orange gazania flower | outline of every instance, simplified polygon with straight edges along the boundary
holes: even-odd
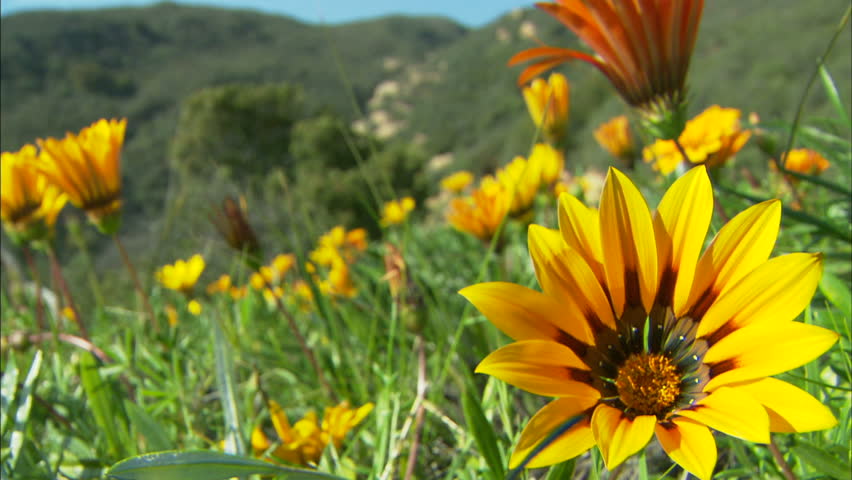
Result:
[[[486,243],[491,242],[508,214],[512,200],[512,193],[500,182],[491,176],[486,176],[480,181],[480,185],[469,197],[453,199],[450,205],[450,210],[447,216],[449,223],[459,230],[473,235]]]
[[[564,75],[557,73],[552,73],[546,81],[538,77],[527,87],[523,88],[522,93],[529,112],[536,126],[541,129],[544,136],[549,142],[558,142],[564,134],[565,126],[568,122],[570,101],[569,93],[570,87]]]
[[[618,170],[610,168],[597,212],[566,193],[560,198],[559,231],[533,225],[529,231],[530,253],[542,292],[511,283],[495,282],[469,286],[460,292],[493,323],[516,341],[493,352],[476,369],[536,394],[557,398],[537,412],[524,429],[509,463],[512,468],[548,466],[577,456],[597,445],[609,470],[646,446],[654,435],[672,460],[701,479],[711,478],[718,456],[712,429],[756,443],[769,443],[771,432],[804,432],[834,427],[838,423],[829,409],[808,393],[773,376],[800,366],[826,352],[840,337],[833,331],[794,320],[809,304],[822,275],[822,254],[793,253],[769,259],[779,230],[781,206],[777,199],[752,206],[724,225],[701,256],[713,209],[712,187],[705,166],[697,166],[675,182],[652,214],[637,187]]]
[[[85,211],[92,222],[104,233],[113,234],[119,227],[122,202],[121,197],[121,182],[120,159],[126,128],[127,119],[101,119],[75,135],[69,132],[64,139],[47,138],[38,142],[42,150],[37,164],[40,171],[55,185],[65,193],[72,204]]]
[[[609,120],[598,127],[594,132],[594,136],[600,145],[612,155],[623,162],[630,167],[633,163],[634,157],[636,151],[629,125],[629,121],[627,115],[620,115]]]
[[[817,152],[813,150],[803,148],[789,151],[785,157],[783,166],[787,170],[808,175],[812,175],[821,173],[830,167],[830,162]],[[774,161],[770,164],[774,166]]]
[[[641,112],[652,134],[659,138],[676,138],[683,126],[686,96],[685,80],[703,9],[704,0],[650,0],[640,1],[586,0],[558,0],[554,3],[539,3],[535,5],[550,14],[570,29],[594,51],[593,55],[575,50],[548,46],[535,47],[518,53],[510,59],[510,66],[535,59],[519,76],[519,84],[523,84],[541,73],[567,61],[577,59],[594,65],[607,77],[625,101]]]
[[[0,157],[0,216],[8,234],[16,241],[36,241],[48,239],[52,236],[58,215],[66,203],[68,197],[49,182],[35,167],[37,153],[34,145],[26,145],[17,152],[1,152]]]

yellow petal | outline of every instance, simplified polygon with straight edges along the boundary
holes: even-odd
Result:
[[[576,331],[579,321],[586,322],[582,319],[570,318],[564,314],[564,305],[553,298],[537,291],[515,284],[503,282],[490,282],[473,285],[462,289],[459,293],[466,298],[499,329],[515,340],[542,339],[557,340],[564,337],[567,332]]]
[[[764,406],[769,416],[770,426],[770,431],[787,433],[800,432],[807,432],[832,428],[838,423],[830,409],[805,391],[786,382],[770,377],[747,383],[734,385],[728,387],[747,393]]]
[[[556,429],[565,422],[575,416],[581,415],[588,409],[595,405],[597,400],[591,398],[577,397],[567,397],[554,400],[538,411],[526,425],[512,454],[509,464],[510,468],[517,468],[526,457],[538,447],[542,440],[546,438]],[[594,446],[595,442],[590,426],[590,421],[588,416],[571,427],[545,447],[525,466],[529,468],[536,468],[556,464],[578,456]]]
[[[722,294],[736,282],[768,259],[776,240],[780,224],[781,206],[779,200],[770,200],[753,206],[738,214],[721,229],[699,261],[695,273],[695,279],[686,305],[694,310],[702,299],[712,300]],[[675,311],[676,316],[683,316],[686,311]],[[703,306],[702,314],[710,304]]]
[[[615,321],[611,307],[604,291],[595,275],[580,254],[566,245],[559,231],[549,229],[536,225],[531,225],[529,229],[529,248],[540,284],[545,292],[555,298],[571,300],[584,319],[596,318],[603,324],[615,330]],[[587,338],[576,337],[591,346],[594,342],[589,323],[585,322],[579,326],[583,331],[576,333],[587,335]]]
[[[564,240],[568,246],[581,254],[600,281],[605,281],[605,276],[602,263],[603,257],[600,235],[600,225],[598,212],[586,206],[577,198],[564,192],[559,199],[559,228]]]
[[[602,193],[600,213],[602,250],[605,257],[604,268],[614,309],[618,317],[622,314],[626,306],[644,305],[646,312],[650,312],[656,293],[659,280],[655,236],[650,214],[645,200],[632,182],[624,174],[611,167]]]
[[[710,224],[713,210],[713,190],[705,168],[702,164],[692,169],[676,181],[662,198],[654,218],[654,226],[657,240],[660,274],[665,276],[666,271],[674,274],[674,285],[664,286],[671,291],[660,294],[673,295],[669,300],[675,311],[682,311],[687,303],[695,272],[696,265]]]
[[[655,429],[656,436],[662,447],[673,461],[692,474],[703,480],[711,478],[717,459],[717,449],[712,433],[708,427],[704,425],[685,418],[676,418],[671,421],[671,426],[665,426],[658,424]]]
[[[592,417],[591,424],[595,440],[603,456],[607,469],[612,470],[620,464],[631,455],[642,449],[651,440],[657,420],[655,416],[647,415],[638,416],[631,420],[623,415],[620,410],[601,404],[595,408]]]
[[[769,443],[769,420],[765,409],[748,394],[723,386],[700,401],[690,409],[678,411],[679,415],[696,421],[716,430],[735,437],[758,443]]]
[[[579,396],[596,398],[600,396],[599,392],[588,384],[575,379],[571,369],[586,370],[589,369],[571,349],[561,344],[547,340],[527,340],[509,344],[489,354],[476,368],[475,372],[491,375],[517,387],[536,394],[548,396]]]
[[[727,369],[714,375],[705,387],[705,391],[710,391],[723,385],[775,375],[800,366],[814,359],[830,348],[839,338],[838,334],[824,328],[797,322],[789,322],[778,324],[770,321],[738,329],[710,347],[704,357],[703,363],[725,365]],[[720,368],[711,366],[711,375]]]
[[[822,275],[822,254],[793,253],[774,258],[766,262],[747,275],[714,302],[702,318],[697,333],[699,337],[711,334],[727,323],[729,329],[736,329],[748,325],[770,322],[776,323],[792,320],[801,313],[811,300]]]
[[[285,413],[278,403],[273,400],[269,400],[268,405],[273,425],[281,441],[286,443],[292,441],[291,427],[288,419]]]

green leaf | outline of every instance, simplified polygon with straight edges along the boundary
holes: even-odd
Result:
[[[36,352],[29,370],[20,391],[20,397],[17,410],[15,416],[15,425],[10,440],[9,462],[14,473],[16,468],[17,462],[20,457],[20,452],[24,439],[24,433],[29,417],[32,401],[32,391],[34,383],[40,369],[42,358],[42,353],[40,350]]]
[[[242,438],[232,373],[233,367],[231,362],[230,351],[218,320],[214,319],[214,347],[217,383],[219,388],[225,419],[225,448],[226,452],[242,455],[245,451]]]
[[[123,460],[113,465],[106,474],[110,478],[121,480],[215,480],[255,474],[282,476],[288,480],[344,480],[340,477],[314,471],[283,467],[268,462],[211,451],[171,451],[138,456]]]
[[[125,399],[124,404],[129,419],[139,433],[144,437],[149,451],[160,451],[169,450],[175,448],[174,442],[169,437],[161,425],[153,418],[148,413],[144,408],[130,401]]]
[[[840,97],[838,90],[831,76],[826,69],[824,64],[819,66],[819,71],[823,85],[830,101],[830,102],[835,109],[839,117],[845,122],[847,126],[852,127],[852,121],[845,109],[844,104]]]
[[[480,399],[474,393],[472,388],[468,388],[462,398],[462,405],[466,421],[473,435],[479,449],[489,466],[491,476],[495,479],[501,479],[505,477],[504,461],[499,449],[496,436],[489,421],[487,420],[481,407]]]
[[[573,475],[575,467],[576,459],[572,459],[553,466],[549,469],[547,476],[545,480],[558,480],[570,478],[573,478]]]
[[[126,455],[128,444],[123,439],[130,438],[127,434],[127,419],[122,409],[116,407],[120,405],[117,399],[112,384],[101,377],[97,358],[85,351],[81,356],[80,365],[80,372],[81,382],[96,424],[105,433],[108,451],[115,458],[120,458]]]
[[[6,432],[6,422],[10,415],[11,408],[17,389],[17,381],[19,372],[15,362],[15,356],[10,354],[0,384],[0,432]]]
[[[840,278],[828,272],[824,272],[819,286],[820,290],[830,303],[839,309],[846,319],[852,319],[852,292]]]
[[[827,453],[825,447],[817,447],[807,443],[799,443],[792,449],[796,456],[804,462],[816,469],[819,473],[824,474],[839,480],[849,479],[850,465],[842,460]]]

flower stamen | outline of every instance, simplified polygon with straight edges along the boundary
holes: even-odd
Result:
[[[675,403],[681,392],[681,376],[670,358],[666,355],[658,354],[639,353],[631,355],[618,370],[618,374],[615,382],[620,399],[628,410],[640,415],[655,415],[660,417],[666,414]]]

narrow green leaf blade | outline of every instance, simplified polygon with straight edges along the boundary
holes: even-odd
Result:
[[[828,272],[824,272],[819,286],[820,290],[829,301],[833,305],[844,315],[846,319],[852,319],[852,293],[842,280],[838,277]]]
[[[9,462],[12,466],[12,471],[15,471],[18,459],[20,458],[20,452],[24,439],[24,431],[29,418],[32,402],[32,389],[39,372],[42,360],[42,350],[36,352],[31,365],[20,390],[20,397],[17,410],[15,416],[15,425],[10,440],[10,445]]]
[[[0,385],[0,432],[6,432],[6,422],[11,413],[11,408],[17,389],[17,381],[19,373],[15,360],[15,356],[10,354],[7,361],[6,367],[4,371]]]
[[[819,73],[830,102],[836,111],[838,115],[846,124],[848,126],[852,127],[852,120],[846,110],[842,101],[838,90],[831,76],[823,64],[819,68]]]
[[[491,475],[494,479],[501,479],[505,477],[504,462],[499,449],[496,436],[490,423],[485,416],[481,406],[480,399],[473,392],[473,388],[468,388],[462,398],[462,404],[465,418],[479,449],[486,461],[489,467]]]
[[[170,438],[161,425],[142,407],[130,401],[125,400],[124,405],[130,421],[135,427],[137,432],[141,434],[145,439],[147,450],[152,451],[163,451],[175,448],[174,442]]]
[[[216,376],[224,413],[225,423],[225,448],[226,452],[240,455],[244,454],[245,450],[242,438],[233,379],[233,367],[231,362],[230,351],[217,318],[214,322],[214,349],[216,369]]]
[[[258,460],[209,451],[174,451],[142,455],[123,460],[112,466],[106,474],[108,478],[119,480],[216,480],[255,474],[281,476],[289,480],[343,480],[342,478],[319,472],[284,467]]]
[[[800,443],[792,449],[796,456],[804,462],[816,469],[819,473],[824,474],[839,480],[849,479],[850,465],[839,458],[834,457],[828,453],[824,447],[817,447],[807,443]]]
[[[126,428],[126,419],[114,406],[112,387],[100,374],[98,363],[94,356],[85,351],[80,358],[80,372],[81,382],[88,402],[96,423],[106,437],[107,447],[111,455],[116,459],[125,456],[125,446],[121,440],[122,436],[118,432],[118,428]]]

